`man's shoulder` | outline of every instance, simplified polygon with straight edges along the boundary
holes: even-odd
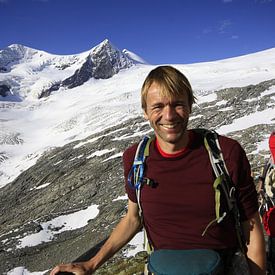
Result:
[[[124,151],[123,155],[123,159],[126,160],[130,160],[134,159],[135,154],[138,146],[138,143],[139,142],[135,143],[130,146]]]
[[[228,137],[222,134],[220,134],[217,132],[216,132],[218,135],[218,140],[221,147],[221,149],[224,153],[224,151],[228,152],[234,150],[241,151],[243,150],[239,142],[236,140],[230,137]],[[207,129],[198,129],[194,128],[196,129],[190,129],[194,134],[195,136],[194,141],[195,139],[195,143],[203,143],[204,134],[208,131],[211,131]]]
[[[242,150],[242,148],[240,144],[237,140],[230,137],[225,136],[223,135],[219,135],[219,141],[221,145],[222,149],[224,147],[225,149],[229,148],[227,149],[233,149],[233,148],[237,150]]]
[[[151,146],[155,137],[154,135],[144,135],[146,136],[141,136],[139,140],[131,145],[124,151],[123,156],[123,161],[126,162],[130,162],[132,163],[134,161],[135,155],[139,147],[141,151],[138,152],[144,152],[142,151],[146,150],[144,146],[146,145],[146,148],[149,144],[150,156],[152,151],[151,149],[155,147],[153,146]],[[142,144],[141,146],[139,145]],[[141,149],[142,148],[144,149]]]
[[[218,134],[219,140],[220,140],[225,143],[231,144],[235,145],[233,144],[239,144],[239,143],[236,139],[226,136],[222,134]]]
[[[226,145],[239,145],[238,141],[234,139],[218,133],[219,132],[215,132],[218,134],[218,140]],[[203,140],[205,134],[209,132],[211,132],[213,131],[209,129],[199,128],[196,128],[188,130],[190,131],[194,134],[197,139],[199,139]]]

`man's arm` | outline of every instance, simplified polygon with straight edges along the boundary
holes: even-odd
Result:
[[[142,225],[138,212],[138,205],[130,200],[128,202],[128,210],[126,216],[122,218],[122,219],[116,227],[106,242],[97,254],[92,258],[88,261],[81,263],[62,264],[57,266],[52,270],[51,275],[57,274],[59,272],[71,272],[77,275],[86,275],[91,274],[111,257],[132,239],[135,234],[141,229]]]
[[[248,248],[247,252],[248,262],[251,274],[254,275],[265,275],[266,273],[266,260],[265,241],[263,233],[263,231],[258,212],[256,212],[251,219],[250,219],[242,224],[244,232],[247,242],[247,248]]]

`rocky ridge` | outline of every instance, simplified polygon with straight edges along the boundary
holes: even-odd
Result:
[[[134,65],[134,61],[128,58],[127,55],[120,51],[111,44],[108,40],[104,40],[101,44],[94,48],[88,56],[87,56],[85,61],[80,68],[76,70],[74,74],[59,83],[54,83],[49,89],[43,90],[39,98],[45,97],[50,95],[52,91],[57,91],[60,87],[64,87],[70,89],[75,87],[80,86],[91,78],[100,79],[105,79],[110,78],[121,70],[128,68]]]
[[[4,274],[15,267],[24,266],[30,271],[38,271],[47,270],[57,263],[70,261],[76,258],[108,236],[121,217],[125,214],[127,200],[113,200],[125,194],[121,155],[125,148],[138,141],[145,134],[151,133],[150,127],[140,116],[110,128],[100,133],[95,134],[83,140],[76,141],[59,148],[54,148],[44,153],[34,166],[25,171],[13,182],[0,189],[0,273]],[[204,103],[194,106],[188,128],[202,127],[216,129],[223,125],[232,123],[237,119],[275,106],[275,79],[254,85],[238,88],[230,88],[216,91],[217,99],[209,103]],[[70,213],[86,208],[92,204],[99,205],[99,215],[90,221],[87,226],[71,231],[66,231],[55,235],[51,242],[43,243],[33,247],[17,248],[21,237],[28,234],[41,231],[41,224],[63,214]],[[259,174],[260,168],[269,153],[264,151],[256,155],[257,143],[261,142],[275,127],[275,121],[271,124],[261,124],[229,133],[230,136],[238,140],[244,148],[252,165],[255,175]],[[136,258],[125,259],[124,251],[130,247],[126,247],[98,271],[97,274],[139,274],[145,258],[144,254],[138,254]],[[273,86],[273,92],[267,93]],[[104,152],[104,154],[96,154],[96,152]],[[125,265],[129,270],[125,272]]]

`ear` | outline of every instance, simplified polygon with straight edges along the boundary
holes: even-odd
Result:
[[[145,119],[148,120],[149,120],[149,118],[145,110],[143,110],[143,114]]]

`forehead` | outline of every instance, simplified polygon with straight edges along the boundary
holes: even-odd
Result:
[[[179,93],[175,92],[171,92],[166,89],[157,83],[155,82],[153,82],[149,88],[147,94],[146,98],[147,104],[158,102],[168,102],[181,101],[188,102],[188,95],[186,91],[183,91]]]

